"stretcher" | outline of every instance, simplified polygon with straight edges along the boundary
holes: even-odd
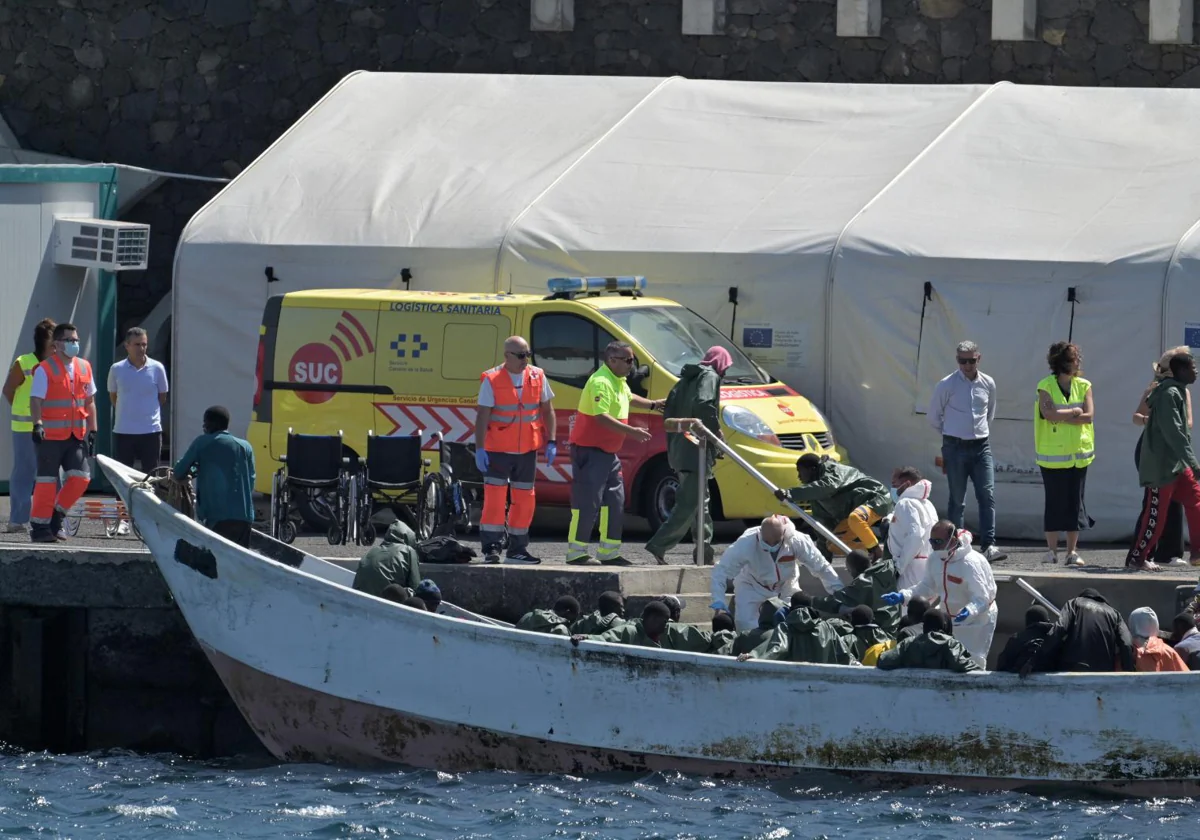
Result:
[[[99,520],[104,523],[105,535],[110,538],[115,537],[121,520],[129,520],[129,515],[123,503],[116,497],[97,497],[83,497],[67,511],[63,524],[63,529],[71,537],[77,536],[81,520]]]

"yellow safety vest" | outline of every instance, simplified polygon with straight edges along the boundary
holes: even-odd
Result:
[[[13,401],[11,427],[14,432],[32,432],[33,428],[30,405],[30,397],[33,373],[39,363],[37,355],[33,353],[27,353],[18,357],[16,361],[20,366],[25,376],[23,383],[16,389]]]
[[[1079,425],[1047,421],[1042,417],[1037,398],[1035,399],[1034,414],[1036,461],[1038,465],[1050,469],[1064,469],[1074,467],[1087,467],[1094,459],[1094,424]],[[1072,381],[1069,397],[1064,397],[1055,375],[1049,375],[1038,383],[1038,390],[1049,393],[1057,409],[1078,407],[1084,410],[1086,395],[1091,386],[1090,381],[1076,376]]]

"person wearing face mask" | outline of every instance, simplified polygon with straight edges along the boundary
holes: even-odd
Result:
[[[798,532],[791,520],[776,514],[764,519],[760,525],[747,530],[726,550],[711,572],[711,606],[714,611],[728,611],[725,599],[728,580],[733,579],[736,606],[735,623],[739,632],[752,629],[757,625],[761,603],[771,598],[788,598],[799,589],[798,565],[803,564],[821,583],[827,593],[832,594],[845,588],[829,562],[823,557],[810,537]]]
[[[915,467],[905,466],[894,470],[891,481],[891,495],[895,506],[887,538],[888,548],[899,575],[899,589],[913,588],[924,578],[926,565],[930,552],[929,537],[932,527],[937,520],[937,512],[931,500],[932,486]]]
[[[997,589],[990,565],[985,556],[972,548],[970,531],[959,531],[949,520],[940,520],[932,527],[930,541],[932,552],[926,568],[926,576],[914,587],[884,594],[881,600],[890,605],[901,604],[916,596],[941,598],[942,605],[952,617],[955,637],[960,641],[980,668],[984,668],[997,623],[998,611],[995,601]]]
[[[51,544],[66,537],[61,532],[64,516],[86,491],[90,482],[88,456],[94,456],[97,422],[94,397],[96,390],[90,363],[78,357],[80,349],[78,333],[73,323],[56,324],[53,332],[54,352],[38,365],[34,371],[30,394],[30,413],[33,423],[32,438],[37,447],[37,473],[31,511],[31,541]],[[60,468],[65,474],[65,480],[56,494]]]
[[[1200,467],[1193,449],[1187,411],[1187,387],[1197,380],[1196,360],[1188,352],[1174,354],[1169,362],[1170,376],[1160,381],[1146,399],[1149,412],[1142,438],[1142,449],[1138,472],[1141,486],[1150,490],[1145,495],[1143,510],[1126,559],[1125,567],[1135,570],[1158,570],[1158,566],[1150,560],[1164,529],[1167,510],[1174,499],[1182,502],[1190,534],[1200,535],[1200,488],[1196,475]],[[1194,566],[1200,564],[1200,539],[1193,537],[1190,559]]]
[[[222,406],[212,406],[205,411],[203,418],[203,434],[195,439],[173,468],[174,477],[181,480],[196,475],[196,518],[207,528],[236,544],[249,547],[254,516],[252,497],[255,475],[254,450],[248,442],[229,433],[230,417],[229,410]]]

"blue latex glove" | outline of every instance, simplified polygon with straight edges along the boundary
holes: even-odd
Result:
[[[551,441],[546,444],[545,451],[546,461],[547,465],[552,465],[556,459],[557,451],[557,447],[556,442]]]
[[[475,454],[475,463],[478,469],[482,473],[486,473],[489,465],[489,459],[486,450],[477,447]]]
[[[903,595],[899,592],[888,592],[890,593],[885,593],[881,596],[881,600],[888,605],[898,605],[903,603]]]
[[[775,625],[783,624],[786,623],[789,612],[789,610],[786,606],[776,611],[774,619]]]
[[[953,622],[956,624],[961,624],[969,618],[971,614],[968,608],[964,607],[961,611],[954,616]]]
[[[710,604],[710,608],[716,611],[716,610],[728,612],[728,609],[724,601],[715,601]]]

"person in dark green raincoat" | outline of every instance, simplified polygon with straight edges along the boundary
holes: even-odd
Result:
[[[875,667],[885,670],[909,668],[947,670],[958,673],[980,671],[979,667],[960,642],[949,635],[951,627],[949,616],[939,608],[927,610],[923,620],[924,631],[920,636],[905,638],[894,648],[881,654]]]
[[[644,607],[641,618],[598,635],[573,635],[571,639],[573,644],[586,640],[628,645],[703,653],[709,652],[713,634],[687,625],[670,622],[670,610],[660,601],[650,601]]]
[[[393,584],[412,590],[416,589],[421,580],[416,535],[408,525],[398,519],[389,527],[380,545],[371,548],[359,562],[352,585],[355,590],[380,597],[387,586]]]
[[[625,619],[625,606],[623,596],[617,591],[605,591],[599,597],[597,603],[598,609],[580,618],[572,624],[570,629],[571,635],[598,635],[629,622]]]
[[[535,609],[525,614],[516,624],[516,628],[533,632],[538,632],[564,636],[570,636],[570,626],[579,619],[580,609],[578,601],[570,595],[557,598],[553,610]]]
[[[889,605],[882,600],[883,594],[894,591],[899,575],[894,563],[889,559],[874,560],[864,550],[856,549],[846,556],[846,567],[853,580],[845,587],[832,595],[814,597],[812,606],[825,616],[840,616],[844,618],[855,606],[864,605],[872,609],[877,623],[887,633],[894,634],[898,631],[902,607]]]
[[[881,482],[849,466],[809,452],[797,460],[797,474],[802,485],[788,490],[779,489],[776,494],[780,499],[788,498],[797,505],[809,504],[814,518],[851,547],[866,549],[875,560],[883,556],[882,548],[871,527],[892,511],[893,505],[889,491]],[[833,544],[828,544],[831,552],[839,551]]]
[[[859,605],[849,613],[850,622],[853,628],[853,647],[852,654],[861,662],[866,651],[875,645],[892,640],[894,637],[883,630],[875,621],[873,612],[869,606]]]
[[[741,632],[733,644],[730,655],[736,656],[749,653],[768,642],[774,633],[776,624],[776,614],[786,606],[781,599],[774,598],[764,601],[760,607],[757,627]]]
[[[821,619],[813,609],[806,607],[796,607],[789,612],[786,622],[777,626],[771,638],[764,647],[738,657],[740,661],[752,658],[823,664],[836,664],[847,665],[858,661],[852,656],[853,634],[843,635],[828,621]]]

